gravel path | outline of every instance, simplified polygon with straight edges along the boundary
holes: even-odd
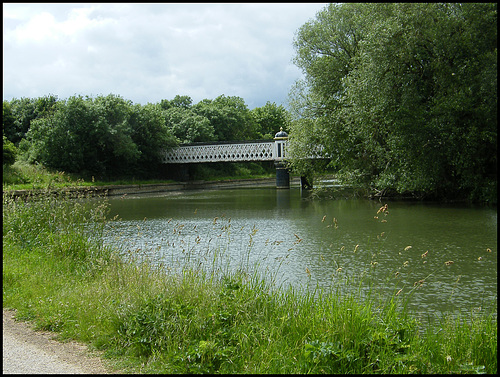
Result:
[[[103,374],[116,373],[105,367],[101,359],[90,355],[86,346],[75,342],[62,343],[53,339],[54,334],[50,332],[34,331],[28,323],[19,322],[14,319],[15,312],[3,309],[3,374]]]

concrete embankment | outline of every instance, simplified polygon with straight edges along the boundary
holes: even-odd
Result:
[[[197,181],[157,184],[142,184],[120,185],[93,186],[81,187],[67,187],[55,189],[13,190],[7,192],[13,197],[19,197],[36,196],[47,193],[56,195],[65,194],[76,197],[80,195],[103,196],[112,196],[141,193],[149,193],[190,190],[217,189],[232,188],[239,187],[243,188],[248,187],[276,187],[276,178],[263,178],[261,179],[239,179],[219,181]],[[291,187],[300,185],[300,178],[291,178]]]

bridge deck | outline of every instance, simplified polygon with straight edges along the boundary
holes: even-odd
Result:
[[[163,157],[163,163],[189,163],[212,162],[226,162],[249,161],[267,161],[282,160],[284,156],[286,142],[280,143],[276,143],[273,141],[256,141],[254,142],[222,143],[212,144],[199,143],[201,144],[179,146],[165,153]]]

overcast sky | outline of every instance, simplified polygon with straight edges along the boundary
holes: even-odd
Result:
[[[195,104],[203,99],[213,99],[221,95],[242,97],[250,109],[262,106],[268,101],[286,105],[286,99],[292,83],[303,75],[291,61],[295,53],[292,43],[295,33],[306,22],[313,19],[327,3],[306,3],[180,4],[82,3],[78,4],[3,3],[3,99],[9,101],[15,98],[27,97],[32,98],[53,94],[62,99],[75,95],[91,96],[113,94],[143,105],[173,98],[178,94],[190,96]]]

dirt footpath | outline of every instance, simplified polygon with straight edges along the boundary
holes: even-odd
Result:
[[[75,342],[62,343],[53,339],[54,334],[50,332],[34,331],[28,323],[19,322],[14,319],[15,312],[3,309],[3,374],[106,374],[113,373],[110,369],[106,368],[102,360],[95,356],[91,356],[86,346]]]

